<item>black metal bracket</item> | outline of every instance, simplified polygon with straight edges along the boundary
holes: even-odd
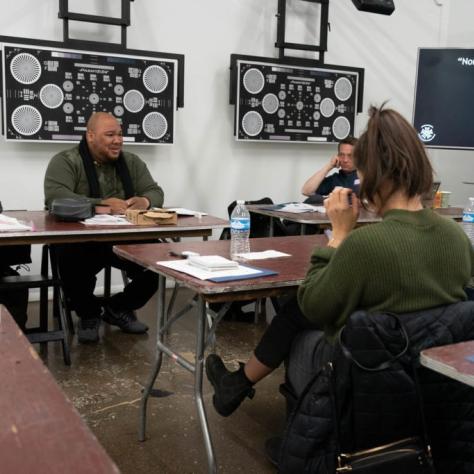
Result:
[[[286,17],[286,0],[278,0],[277,27],[277,40],[275,45],[279,50],[279,58],[284,59],[290,56],[285,56],[285,49],[299,50],[306,51],[311,51],[319,53],[319,58],[316,62],[323,64],[324,62],[324,54],[327,49],[327,34],[329,26],[328,18],[329,6],[329,0],[305,0],[313,3],[317,3],[321,4],[320,31],[319,45],[315,45],[298,43],[289,43],[285,41]]]
[[[79,42],[84,45],[84,40],[76,40],[69,37],[69,20],[108,25],[121,26],[121,41],[120,46],[125,49],[127,48],[127,27],[130,26],[130,2],[135,0],[121,0],[121,18],[94,15],[69,12],[69,4],[68,0],[59,0],[59,8],[58,17],[63,19],[63,40],[66,45],[71,46],[75,46]],[[87,41],[90,43],[96,43],[103,44],[102,42]]]

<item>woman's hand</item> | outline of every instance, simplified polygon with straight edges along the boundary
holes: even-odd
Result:
[[[325,208],[332,225],[332,237],[328,244],[331,247],[338,247],[351,231],[355,227],[359,213],[359,201],[355,194],[349,188],[336,187],[324,201]],[[350,194],[351,196],[352,205],[350,204],[349,199]]]

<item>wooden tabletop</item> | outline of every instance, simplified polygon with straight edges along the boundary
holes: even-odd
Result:
[[[230,241],[226,240],[199,242],[187,242],[163,244],[120,245],[114,246],[114,251],[120,256],[134,262],[160,274],[177,280],[185,286],[202,295],[208,301],[244,300],[257,297],[278,295],[291,289],[296,289],[302,282],[309,266],[311,253],[316,246],[324,246],[327,242],[326,236],[322,235],[278,237],[251,239],[251,251],[275,250],[290,254],[290,257],[283,257],[272,259],[246,261],[248,265],[276,271],[278,275],[273,275],[257,278],[216,283],[204,280],[200,280],[191,276],[157,264],[158,261],[176,260],[176,257],[170,255],[170,251],[179,253],[185,250],[190,250],[203,255],[219,255],[229,258],[230,250]]]
[[[57,473],[80,474],[117,474],[119,471],[55,381],[4,306],[0,304],[0,372],[2,380],[2,388],[0,392],[0,473],[27,473],[46,474]]]
[[[420,355],[420,363],[424,366],[466,384],[474,387],[474,360],[468,360],[467,357],[474,357],[474,341],[468,341],[455,344],[430,348],[422,351]]]
[[[301,224],[311,224],[315,225],[330,224],[330,220],[325,213],[314,212],[294,213],[278,211],[269,209],[272,205],[247,205],[248,210],[251,212],[276,218],[282,219]],[[450,207],[448,208],[436,208],[434,211],[444,216],[458,220],[462,219],[462,213],[463,209],[460,207]],[[375,214],[364,209],[361,209],[357,223],[372,223],[381,221],[381,218]]]
[[[14,211],[5,213],[5,215],[16,218],[33,227],[33,231],[11,232],[0,232],[0,245],[30,244],[39,243],[66,243],[86,241],[120,241],[141,240],[157,238],[190,237],[203,237],[212,235],[212,229],[223,229],[229,225],[227,220],[211,216],[196,217],[192,216],[179,216],[177,225],[163,225],[141,226],[136,225],[106,226],[87,226],[78,222],[66,222],[58,220],[46,211]]]

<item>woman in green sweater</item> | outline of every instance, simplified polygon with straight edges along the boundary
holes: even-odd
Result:
[[[336,188],[325,201],[324,205],[332,224],[332,237],[325,248],[315,248],[311,260],[311,266],[298,292],[297,305],[294,298],[287,303],[272,321],[248,362],[233,373],[227,370],[219,356],[212,354],[206,359],[206,373],[215,390],[213,405],[221,415],[228,416],[237,408],[246,396],[253,397],[254,391],[253,385],[281,364],[288,357],[294,338],[304,330],[313,329],[314,336],[301,351],[303,361],[289,360],[298,369],[290,371],[297,376],[290,380],[296,393],[300,392],[315,369],[311,364],[311,360],[320,360],[320,352],[326,350],[351,313],[357,310],[401,313],[421,310],[466,300],[464,288],[474,273],[474,253],[471,243],[459,225],[423,207],[421,197],[432,189],[433,170],[415,130],[400,114],[393,110],[371,108],[367,130],[360,138],[354,150],[354,161],[361,180],[359,200],[350,189]],[[374,210],[383,218],[382,222],[355,229],[360,205]]]

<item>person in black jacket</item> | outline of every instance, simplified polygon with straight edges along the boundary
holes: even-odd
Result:
[[[351,189],[356,192],[358,188],[359,181],[353,160],[353,151],[358,139],[352,137],[348,137],[339,142],[337,154],[332,157],[326,165],[312,175],[303,185],[301,190],[302,194],[309,198],[304,202],[310,202],[318,197],[320,198],[329,194],[338,186]],[[331,173],[334,169],[335,172]]]

